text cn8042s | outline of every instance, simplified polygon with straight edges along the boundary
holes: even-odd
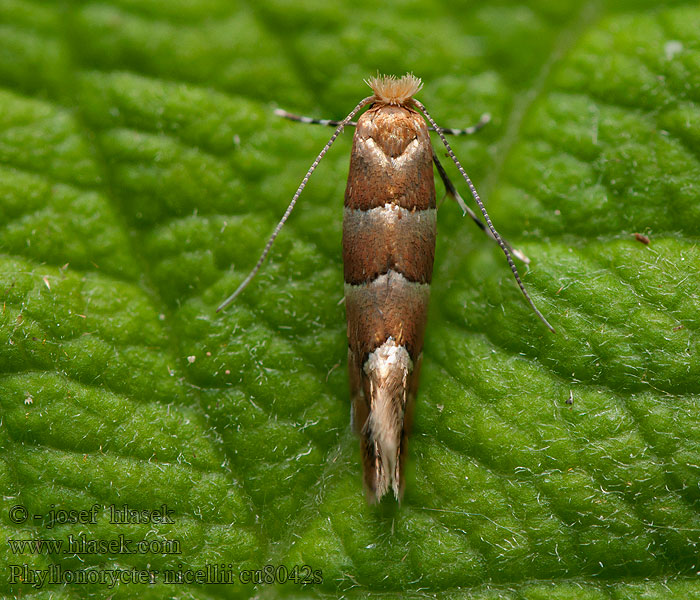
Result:
[[[511,257],[512,250],[496,231],[471,181],[452,151],[444,135],[472,133],[487,121],[485,117],[477,126],[462,130],[440,129],[423,105],[413,97],[422,87],[420,79],[409,74],[399,79],[392,76],[378,76],[367,81],[374,94],[362,100],[342,122],[315,120],[278,111],[283,116],[305,122],[336,125],[336,130],[310,168],[269,240],[257,264],[232,295],[219,306],[219,311],[232,302],[255,276],[313,171],[345,126],[356,126],[346,189],[343,228],[343,252],[350,380],[353,428],[360,437],[365,485],[369,502],[378,500],[391,489],[398,500],[403,494],[407,443],[418,385],[435,250],[436,228],[436,197],[433,172],[434,163],[448,193],[503,250],[518,284],[530,306],[545,324],[554,331],[527,294]],[[485,220],[485,225],[466,205],[445,173],[432,147],[425,118],[439,136],[466,182]],[[366,105],[372,105],[354,124],[351,119]]]

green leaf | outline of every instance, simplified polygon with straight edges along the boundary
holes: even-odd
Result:
[[[50,2],[0,0],[0,519],[4,537],[0,591],[8,597],[45,598],[409,597],[539,599],[700,598],[697,556],[700,543],[700,386],[698,238],[700,231],[700,9],[691,2],[599,1],[337,3],[123,0]],[[438,247],[405,501],[367,506],[361,484],[358,443],[350,432],[340,240],[343,191],[351,138],[345,133],[321,163],[258,277],[228,311],[214,309],[245,277],[330,130],[283,121],[271,112],[275,106],[321,118],[341,118],[368,92],[361,80],[377,71],[400,75],[411,70],[425,81],[420,98],[443,127],[468,126],[488,111],[493,121],[477,135],[452,141],[503,235],[532,259],[524,283],[558,333],[550,334],[524,303],[499,250],[447,203],[440,209]],[[110,507],[166,512],[172,519],[124,523],[110,522]],[[236,581],[223,586],[187,577],[214,565]],[[149,542],[138,554],[95,544],[119,539]],[[115,573],[152,572],[154,583],[106,579]],[[25,547],[21,540],[59,540],[64,549]],[[66,546],[73,535],[94,545],[81,551]],[[448,167],[463,196],[467,188]],[[59,582],[36,580],[49,571]]]

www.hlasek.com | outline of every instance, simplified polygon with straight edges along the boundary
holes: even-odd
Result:
[[[182,554],[181,544],[180,540],[172,539],[133,540],[121,534],[111,539],[93,539],[69,534],[66,539],[48,539],[44,538],[30,539],[8,539],[8,544],[13,555],[24,555],[28,554],[41,555],[80,555],[103,554]]]

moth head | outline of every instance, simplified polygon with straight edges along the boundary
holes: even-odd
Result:
[[[420,78],[416,77],[412,73],[408,73],[400,78],[390,75],[378,75],[370,78],[365,81],[371,88],[378,103],[401,106],[406,106],[411,104],[412,97],[421,89],[423,85]]]

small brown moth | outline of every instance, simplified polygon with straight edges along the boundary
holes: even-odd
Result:
[[[435,249],[436,227],[436,197],[433,172],[434,162],[448,192],[502,248],[519,287],[535,313],[554,332],[525,290],[511,256],[512,250],[497,233],[471,181],[446,140],[444,133],[471,133],[479,126],[466,130],[440,129],[423,105],[413,97],[422,87],[421,81],[410,73],[399,79],[392,76],[377,76],[367,81],[374,94],[362,100],[341,122],[317,121],[280,112],[284,116],[307,122],[337,125],[337,129],[311,166],[274,231],[256,265],[233,294],[216,309],[222,310],[235,299],[256,274],[315,168],[345,126],[356,125],[346,190],[343,229],[343,255],[353,429],[360,437],[365,485],[370,503],[377,501],[391,489],[398,500],[403,494],[407,442],[418,385]],[[485,220],[485,225],[466,206],[440,164],[431,144],[425,118],[439,136],[466,182]],[[372,105],[354,124],[351,119],[366,105]]]

